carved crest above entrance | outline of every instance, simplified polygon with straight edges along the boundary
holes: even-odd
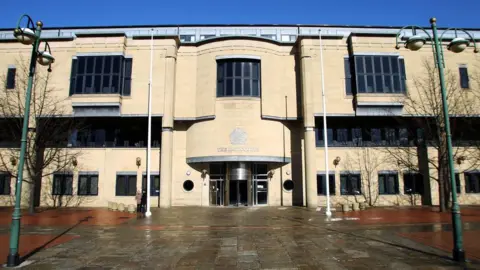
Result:
[[[243,145],[247,142],[247,138],[248,136],[246,132],[243,129],[239,128],[235,128],[230,134],[230,143],[233,145]]]

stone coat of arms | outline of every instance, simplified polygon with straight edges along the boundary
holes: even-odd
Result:
[[[230,134],[230,143],[233,145],[244,145],[247,141],[247,134],[243,129],[239,128],[235,128]]]

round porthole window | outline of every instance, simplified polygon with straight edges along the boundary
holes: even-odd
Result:
[[[186,191],[190,191],[193,190],[194,186],[194,185],[193,181],[189,180],[185,180],[187,181],[184,181],[183,185],[183,189]]]
[[[289,180],[284,181],[283,186],[284,190],[288,191],[292,191],[294,188],[294,182],[292,180],[288,179]]]

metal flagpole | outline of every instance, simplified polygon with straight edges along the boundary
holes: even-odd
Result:
[[[147,189],[147,207],[145,215],[147,216],[151,216],[150,205],[150,197],[151,183],[150,179],[151,171],[151,112],[152,84],[153,62],[153,29],[151,29],[151,42],[150,51],[151,49],[150,56],[150,74],[149,78],[148,101],[148,128],[147,151],[147,177],[146,181]]]
[[[323,120],[324,142],[325,164],[325,175],[326,189],[327,205],[326,214],[329,218],[332,215],[330,206],[330,202],[329,179],[329,165],[328,148],[327,125],[326,109],[325,86],[324,82],[323,51],[321,29],[319,29],[320,54],[321,84],[322,91],[323,109]]]

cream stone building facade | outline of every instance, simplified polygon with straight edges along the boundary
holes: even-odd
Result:
[[[424,60],[433,61],[431,48],[427,46],[416,52],[395,48],[395,38],[398,28],[384,27],[229,25],[193,26],[159,26],[103,27],[44,29],[42,39],[48,41],[55,59],[49,85],[55,89],[53,98],[60,101],[64,109],[58,118],[81,119],[82,129],[72,129],[62,148],[80,153],[71,169],[45,176],[38,187],[36,206],[50,206],[62,202],[67,206],[107,206],[108,202],[135,204],[134,193],[145,187],[148,98],[151,46],[153,41],[151,193],[151,207],[188,206],[292,206],[322,207],[326,205],[321,65],[323,59],[329,150],[330,191],[333,207],[345,202],[363,202],[372,197],[375,205],[438,204],[438,184],[434,179],[437,171],[428,164],[428,158],[437,156],[435,149],[427,144],[417,143],[415,119],[404,107],[407,94],[415,99],[416,80],[424,71]],[[9,86],[19,75],[20,60],[29,59],[31,48],[14,41],[12,29],[2,29],[0,33],[0,67],[6,81],[2,91],[22,91]],[[473,100],[474,82],[464,75],[473,74],[480,59],[469,47],[464,53],[455,54],[445,49],[445,64],[458,79],[458,89]],[[461,204],[480,203],[480,175],[472,159],[467,157],[465,162],[457,164],[459,196]],[[390,160],[388,150],[402,147],[418,152],[418,169],[423,175]],[[12,205],[15,182],[3,172],[0,200],[1,205]],[[16,136],[3,136],[2,151],[16,146]],[[15,170],[15,166],[7,162],[1,171]],[[29,184],[24,182],[25,198],[29,193]],[[412,36],[411,30],[405,30],[401,36]],[[319,29],[323,33],[320,48]],[[471,30],[479,37],[480,30]]]

